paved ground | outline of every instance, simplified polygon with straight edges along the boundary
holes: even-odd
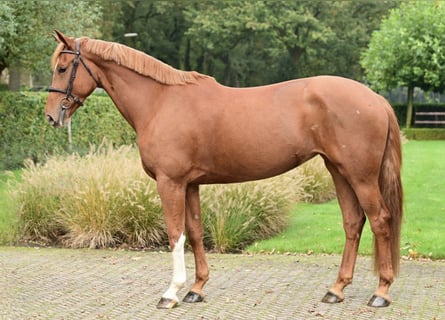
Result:
[[[206,287],[207,296],[204,302],[192,305],[183,303],[173,310],[157,310],[156,305],[160,297],[169,285],[171,273],[171,257],[169,253],[157,253],[99,250],[40,249],[0,247],[0,319],[191,319],[195,320],[242,319],[408,319],[445,319],[445,262],[420,262],[406,261],[402,263],[401,275],[393,285],[391,291],[394,302],[389,308],[375,310],[365,305],[375,289],[378,280],[372,275],[370,258],[359,258],[357,265],[355,283],[346,290],[346,299],[342,304],[326,305],[319,301],[335,278],[340,260],[340,256],[228,255],[209,254],[208,258],[211,269],[211,278]],[[191,254],[186,254],[188,286],[192,283],[194,274],[193,260]],[[188,290],[184,289],[179,293],[181,298]]]

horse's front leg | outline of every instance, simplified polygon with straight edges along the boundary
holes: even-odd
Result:
[[[183,301],[190,303],[201,302],[204,297],[203,287],[209,278],[209,271],[206,259],[203,243],[203,233],[200,204],[199,191],[199,185],[188,185],[186,193],[186,226],[189,240],[193,250],[195,261],[195,282],[188,294],[184,297]]]
[[[186,280],[186,272],[184,256],[184,249],[185,237],[184,233],[185,225],[185,185],[173,181],[166,177],[157,177],[157,184],[158,192],[160,196],[164,213],[169,240],[170,247],[172,251],[173,263],[173,276],[169,287],[158,303],[157,308],[164,309],[169,309],[175,307],[178,303],[177,292],[184,287]]]

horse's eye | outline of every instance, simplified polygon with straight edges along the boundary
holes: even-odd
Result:
[[[67,69],[68,68],[63,67],[59,67],[58,70],[59,73],[65,73]]]

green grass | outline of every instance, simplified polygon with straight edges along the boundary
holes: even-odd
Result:
[[[445,258],[445,147],[445,141],[411,141],[405,146],[404,151],[405,159],[403,171],[403,177],[405,192],[405,217],[402,232],[402,246],[405,251],[412,250],[426,256],[430,255],[434,258]]]
[[[320,204],[303,203],[295,205],[291,211],[290,225],[283,233],[267,240],[257,242],[246,249],[246,251],[257,252],[292,253],[341,253],[343,249],[344,237],[341,213],[336,199],[326,203]],[[360,249],[360,253],[368,255],[372,253],[371,233],[369,227],[365,226]]]
[[[402,175],[405,201],[404,206],[404,223],[402,227],[402,234],[401,243],[403,255],[420,256],[441,259],[445,258],[445,203],[444,199],[445,191],[445,141],[410,141],[403,145],[403,164]],[[291,223],[284,233],[267,240],[261,241],[247,248],[247,251],[260,252],[280,252],[341,253],[343,249],[344,239],[341,214],[336,200],[321,204],[298,204],[291,210]],[[368,222],[364,230],[360,248],[360,254],[372,254],[372,236]]]
[[[14,204],[12,203],[10,195],[8,191],[7,185],[9,180],[15,180],[19,178],[20,171],[15,171],[13,172],[10,171],[6,172],[0,172],[0,244],[8,244],[13,242],[16,238],[17,232],[18,218],[15,214]]]

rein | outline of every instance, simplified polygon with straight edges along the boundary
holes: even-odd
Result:
[[[56,92],[66,94],[66,97],[62,98],[60,103],[61,113],[61,119],[64,119],[65,114],[67,109],[71,107],[70,101],[71,99],[80,106],[84,104],[83,103],[80,98],[72,94],[73,86],[79,64],[79,60],[88,72],[88,73],[93,79],[96,83],[99,88],[100,84],[99,82],[83,59],[80,53],[80,43],[76,40],[75,42],[76,46],[75,51],[71,50],[62,50],[60,54],[66,53],[67,54],[71,54],[75,55],[73,62],[73,66],[67,88],[66,89],[62,89],[51,87],[48,88],[48,92]]]

